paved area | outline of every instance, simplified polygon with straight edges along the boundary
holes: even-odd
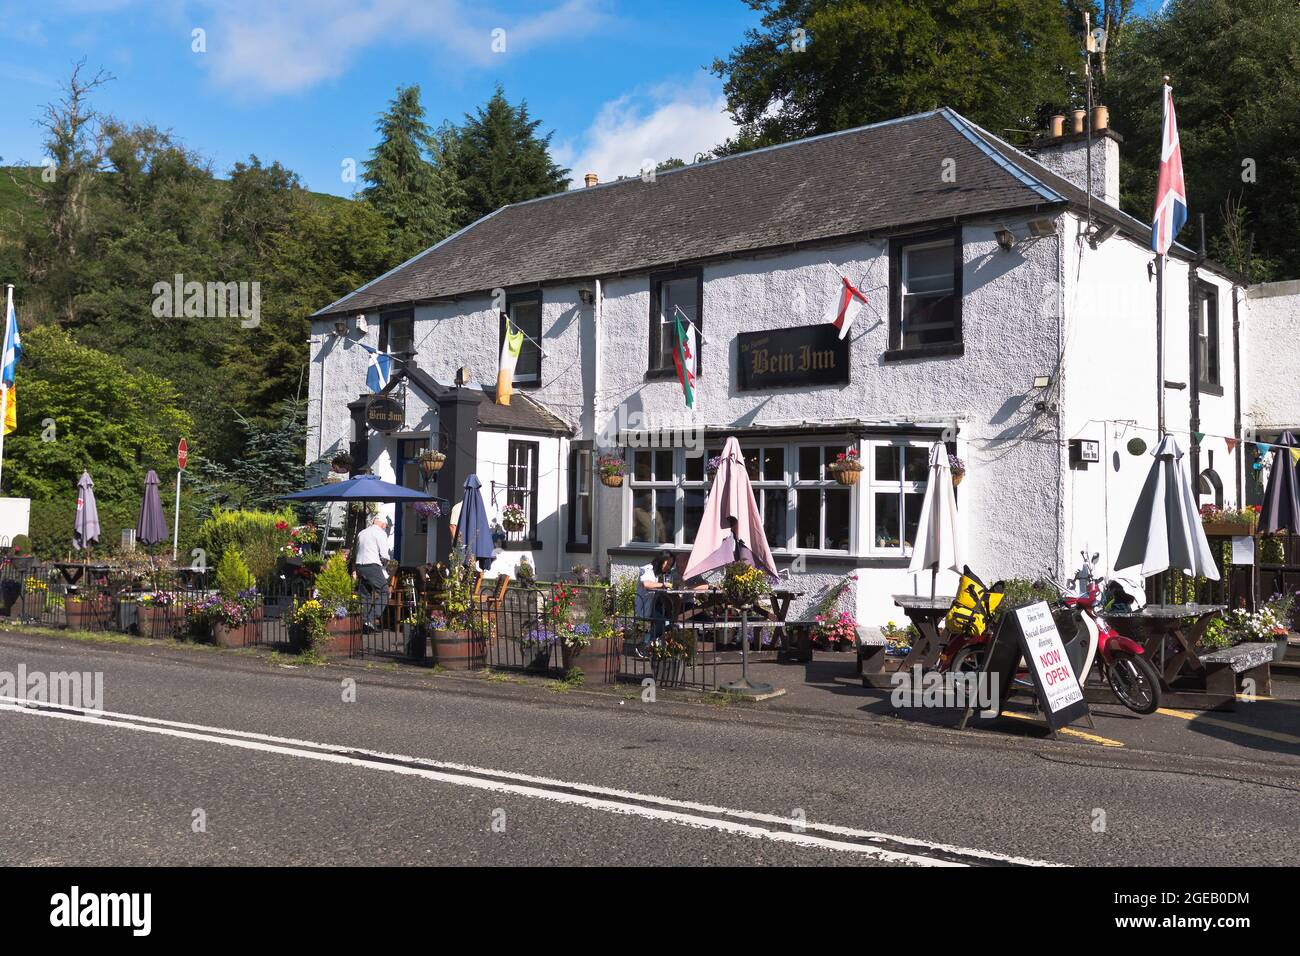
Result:
[[[638,688],[599,693],[386,666],[300,667],[253,655],[0,634],[0,672],[86,670],[104,675],[103,714],[24,708],[0,702],[0,802],[0,863],[312,863],[989,864],[1294,864],[1300,828],[1295,813],[1300,769],[1252,761],[1165,754],[996,732],[960,733],[863,713],[853,718],[715,701],[643,700]],[[791,693],[841,697],[833,680]]]

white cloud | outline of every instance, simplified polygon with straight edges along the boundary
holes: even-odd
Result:
[[[586,172],[596,172],[602,181],[638,174],[647,158],[657,163],[674,156],[690,163],[697,153],[711,150],[736,132],[737,126],[725,109],[725,100],[712,83],[697,83],[684,87],[661,86],[642,94],[628,94],[604,104],[576,147],[572,141],[557,145],[555,152],[558,161],[572,170],[572,186],[581,186]]]
[[[196,26],[206,30],[207,61],[218,84],[245,92],[278,94],[298,92],[345,74],[359,54],[371,47],[416,43],[432,45],[446,55],[447,65],[466,62],[484,67],[496,57],[513,55],[555,40],[568,40],[598,28],[605,20],[599,0],[566,0],[518,19],[484,10],[471,9],[459,0],[195,0],[190,12]],[[492,50],[492,30],[505,29],[506,49],[501,54]]]

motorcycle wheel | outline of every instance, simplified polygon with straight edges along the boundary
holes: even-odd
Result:
[[[1129,710],[1141,715],[1151,714],[1160,707],[1161,691],[1159,678],[1153,666],[1142,656],[1126,652],[1115,655],[1106,669],[1106,677],[1109,685],[1116,696]]]
[[[959,650],[953,659],[948,671],[955,674],[972,673],[977,673],[982,669],[983,661],[983,647],[978,645],[967,645]]]

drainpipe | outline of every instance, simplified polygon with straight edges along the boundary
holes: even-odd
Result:
[[[596,477],[595,460],[600,451],[598,436],[601,425],[601,398],[603,364],[601,360],[602,345],[603,283],[601,279],[595,279],[594,285],[593,330],[593,386],[591,432],[589,437],[592,443],[592,473],[591,477],[592,521],[590,540],[594,570],[599,574],[605,573],[599,543],[604,509],[596,506],[596,502],[605,496],[597,496],[595,488]]]
[[[1233,349],[1234,375],[1234,437],[1242,451],[1234,456],[1234,465],[1237,507],[1244,507],[1244,447],[1241,443],[1243,426],[1242,419],[1242,395],[1240,345],[1240,323],[1238,294],[1238,285],[1234,279],[1232,295]],[[1254,237],[1252,232],[1248,240],[1245,269],[1245,282],[1249,285],[1250,261],[1253,250]]]
[[[1199,215],[1199,245],[1197,257],[1189,268],[1189,348],[1190,366],[1189,373],[1190,449],[1189,454],[1191,466],[1194,498],[1199,497],[1200,465],[1200,444],[1195,435],[1200,431],[1200,387],[1201,373],[1199,349],[1200,302],[1198,268],[1206,257],[1204,213]]]

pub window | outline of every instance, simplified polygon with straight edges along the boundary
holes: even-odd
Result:
[[[536,535],[537,514],[538,443],[510,440],[507,447],[507,479],[506,504],[519,504],[523,509],[527,518],[527,525],[523,531],[507,534],[507,547],[541,547]]]
[[[1202,283],[1198,286],[1199,322],[1197,333],[1199,370],[1199,384],[1213,386],[1221,385],[1220,364],[1218,302],[1218,288],[1212,284]]]
[[[907,553],[915,542],[928,475],[929,446],[902,442],[881,442],[873,444],[871,460],[867,463],[870,484],[872,516],[871,550],[895,553]]]
[[[703,325],[701,302],[702,296],[702,272],[698,270],[686,270],[652,276],[650,284],[649,349],[649,372],[676,375],[676,365],[674,360],[675,338],[675,318],[684,315],[683,324],[688,320],[695,326],[694,344],[694,372],[698,377],[701,366],[700,354],[702,345],[699,333]]]
[[[593,451],[589,448],[573,448],[570,452],[570,514],[568,551],[590,551],[593,504]]]
[[[795,504],[796,546],[800,550],[851,551],[852,489],[838,485],[828,467],[844,449],[844,444],[830,445],[803,445],[796,448]]]
[[[525,334],[513,379],[516,385],[539,384],[541,377],[541,352],[540,347],[541,335],[542,293],[537,291],[512,295],[507,298],[507,313],[512,326]],[[506,322],[502,317],[499,333],[498,352],[504,341]]]
[[[411,311],[382,315],[380,319],[380,336],[379,351],[393,355],[400,355],[414,350],[414,317]]]
[[[890,347],[894,350],[904,351],[956,345],[961,342],[961,249],[958,233],[950,232],[943,235],[912,239],[893,239],[890,244],[891,298]]]
[[[632,517],[631,540],[636,543],[653,544],[676,544],[679,537],[680,521],[677,504],[678,483],[675,467],[676,452],[672,449],[638,449],[632,452],[631,482],[632,488]]]

